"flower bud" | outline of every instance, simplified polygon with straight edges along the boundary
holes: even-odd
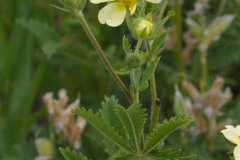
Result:
[[[137,54],[131,54],[127,56],[126,59],[126,63],[129,68],[136,68],[144,64],[144,60],[142,59],[141,55]]]
[[[135,36],[141,38],[147,38],[150,34],[151,36],[152,30],[153,25],[150,21],[144,20],[143,19],[139,21],[136,25],[134,31]]]

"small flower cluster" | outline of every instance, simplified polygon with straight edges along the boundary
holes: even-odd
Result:
[[[201,133],[201,134],[205,133],[209,131],[209,136],[213,136],[214,135],[222,129],[223,129],[225,125],[230,123],[232,121],[229,119],[226,121],[219,124],[217,124],[216,120],[218,116],[222,116],[223,114],[220,110],[224,105],[232,99],[232,94],[230,88],[227,88],[223,93],[221,90],[224,84],[224,79],[220,77],[217,77],[217,78],[212,86],[210,90],[204,93],[200,93],[194,86],[194,85],[187,81],[184,81],[184,86],[187,91],[191,97],[191,99],[189,98],[183,99],[182,97],[178,98],[181,103],[182,101],[182,107],[185,114],[187,113],[193,115],[198,128],[193,130],[198,134]],[[176,95],[176,97],[180,97],[178,96]]]
[[[234,144],[236,144],[237,145],[234,150],[234,152],[233,152],[235,160],[240,160],[240,125],[239,125],[235,127],[234,127],[230,125],[226,125],[225,127],[227,128],[221,131],[226,138],[227,139]]]
[[[72,109],[79,108],[80,100],[78,97],[73,103],[69,105],[65,108],[68,102],[68,98],[67,93],[65,89],[61,89],[58,94],[59,98],[60,99],[56,100],[53,97],[53,93],[48,93],[44,95],[44,102],[46,103],[50,117],[53,119],[57,132],[62,132],[64,136],[64,137],[68,142],[70,146],[76,149],[80,149],[80,138],[83,131],[86,125],[86,120],[79,116],[75,123],[75,118],[73,114],[71,112]]]

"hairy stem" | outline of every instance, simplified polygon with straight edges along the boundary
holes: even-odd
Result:
[[[200,54],[200,58],[202,71],[202,75],[201,79],[200,84],[201,93],[204,93],[206,88],[208,75],[206,74],[208,74],[207,67],[207,59],[206,61],[207,56],[207,52],[206,51],[202,51]]]
[[[82,12],[81,11],[77,13],[76,16],[79,17],[79,18],[84,29],[89,38],[94,46],[98,53],[108,70],[116,81],[120,87],[129,99],[132,104],[133,100],[132,97],[130,93],[124,84],[116,73],[115,71],[109,62],[103,51],[95,37],[92,32],[86,21]]]

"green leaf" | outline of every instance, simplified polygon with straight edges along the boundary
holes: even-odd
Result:
[[[144,83],[148,81],[154,72],[158,63],[158,62],[160,58],[155,58],[155,60],[150,63],[147,67],[141,81],[140,86],[144,84]]]
[[[115,127],[119,133],[121,135],[125,135],[125,132],[122,125],[120,120],[114,110],[116,105],[117,105],[118,101],[115,97],[116,96],[113,96],[109,97],[105,97],[105,100],[106,101],[102,102],[102,109],[100,110],[99,111],[101,115],[102,115],[105,120],[109,122],[110,127]],[[111,141],[107,139],[104,140],[104,141],[106,148],[106,150],[105,150],[110,156],[116,154],[120,148]]]
[[[155,32],[158,32],[160,27],[164,25],[169,19],[170,17],[175,16],[175,12],[174,11],[170,11],[166,14],[168,15],[166,16],[161,20],[159,22],[155,24],[154,28]]]
[[[125,75],[129,74],[131,70],[128,68],[122,68],[124,69],[119,69],[121,70],[115,72],[119,75]]]
[[[169,27],[167,30],[166,28],[166,31],[160,34],[153,43],[150,51],[150,55],[154,55],[162,45],[164,40],[168,34],[171,30]]]
[[[36,36],[43,44],[42,49],[45,54],[49,57],[50,57],[60,48],[65,46],[60,40],[60,38],[56,31],[48,26],[47,24],[44,24],[37,20],[32,20],[34,19],[27,20],[22,18],[17,20],[17,23],[28,30]]]
[[[86,109],[82,107],[81,109],[76,109],[72,111],[74,113],[84,118],[96,128],[106,137],[120,147],[127,151],[128,153],[135,154],[135,152],[130,148],[125,140],[123,140],[123,137],[119,135],[119,133],[115,131],[113,127],[110,127],[108,122],[102,117],[99,117],[99,113],[94,114],[92,110],[91,109],[87,111]]]
[[[125,52],[127,55],[132,53],[132,50],[127,38],[124,36],[123,39],[123,48]]]
[[[140,67],[134,70],[134,76],[136,88],[140,87],[139,86],[141,75],[141,68]]]
[[[147,80],[146,82],[145,82],[139,86],[138,91],[141,92],[145,90],[149,87],[149,84]]]
[[[87,157],[82,155],[81,153],[77,154],[75,151],[71,151],[69,148],[63,149],[65,148],[60,148],[60,151],[62,155],[63,155],[66,160],[88,160],[88,158]]]
[[[144,125],[146,121],[146,117],[145,110],[141,109],[141,105],[134,105],[130,106],[126,111],[121,105],[116,105],[116,112],[124,127],[128,136],[130,139],[134,144],[138,152],[140,151],[141,139],[142,132],[144,128]]]
[[[144,149],[143,154],[147,154],[152,150],[160,143],[171,133],[176,129],[185,124],[191,121],[192,120],[191,118],[187,118],[183,115],[184,116],[181,116],[170,119],[170,121],[166,121],[162,124],[157,125],[156,129],[154,129],[153,133],[151,133],[148,137],[147,142],[146,140],[146,145]]]

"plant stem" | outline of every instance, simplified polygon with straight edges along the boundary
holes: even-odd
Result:
[[[142,43],[142,39],[139,39],[137,43],[137,44],[134,54],[137,54],[140,48]]]
[[[182,84],[184,77],[183,78],[184,67],[183,50],[182,39],[183,35],[182,34],[182,0],[179,0],[176,5],[176,10],[175,8],[176,12],[176,26],[177,24],[176,31],[176,39],[177,39],[175,51],[177,60],[178,62],[178,69],[180,77],[179,87],[181,91],[183,89]]]
[[[152,112],[151,118],[150,133],[151,133],[156,126],[158,122],[159,112],[160,107],[156,105],[157,99],[156,83],[155,80],[155,73],[153,73],[150,79],[151,92],[152,100],[152,110],[151,108]],[[146,40],[146,44],[148,52],[150,53],[150,48],[151,50],[150,44],[148,40]],[[152,58],[153,57],[150,57],[150,61]]]
[[[205,50],[200,53],[200,58],[202,71],[202,75],[201,79],[200,84],[201,93],[204,93],[206,88],[208,75],[206,74],[208,74],[207,67],[207,59],[206,61],[207,56],[207,52]]]
[[[132,104],[133,100],[132,97],[130,93],[124,84],[116,73],[115,71],[109,62],[103,51],[95,37],[92,32],[86,21],[82,12],[81,11],[75,14],[77,15],[75,16],[79,17],[79,18],[84,29],[89,38],[94,46],[98,53],[108,70],[114,78],[121,88],[126,95],[129,99]]]

